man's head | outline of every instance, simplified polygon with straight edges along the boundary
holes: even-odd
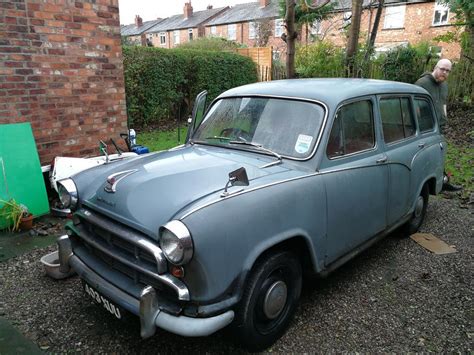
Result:
[[[452,64],[450,60],[446,59],[443,59],[439,60],[434,69],[432,73],[432,74],[436,81],[440,83],[445,81],[447,78],[451,70],[452,66]]]

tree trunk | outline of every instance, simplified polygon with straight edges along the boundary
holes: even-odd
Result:
[[[286,59],[286,63],[287,79],[295,78],[295,42],[297,37],[297,33],[295,30],[295,0],[286,0],[286,14],[285,18],[287,34],[286,37],[287,50]]]
[[[346,53],[346,64],[347,76],[351,77],[355,76],[355,72],[354,67],[355,56],[357,52],[359,36],[360,32],[360,27],[362,8],[362,4],[363,0],[352,0],[352,7],[351,26],[350,24],[348,43]]]
[[[372,52],[374,48],[376,38],[380,21],[383,9],[384,1],[385,0],[379,0],[377,10],[369,40],[368,42],[364,60],[366,62],[368,61]]]

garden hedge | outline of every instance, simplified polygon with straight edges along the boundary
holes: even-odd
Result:
[[[179,49],[165,49],[141,47],[123,47],[125,84],[129,127],[142,128],[149,126],[155,127],[164,124],[175,122],[178,116],[185,117],[190,113],[195,96],[202,90],[208,90],[208,102],[226,90],[241,85],[257,81],[257,69],[251,59],[232,53],[203,51]]]

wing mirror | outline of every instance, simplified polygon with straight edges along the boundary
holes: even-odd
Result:
[[[240,168],[229,173],[229,179],[227,183],[226,184],[224,192],[221,195],[221,197],[225,197],[230,195],[229,191],[228,193],[228,188],[231,186],[248,186],[249,184],[249,180],[246,171],[247,170],[243,167]],[[232,193],[236,193],[242,191],[242,189],[239,190]]]

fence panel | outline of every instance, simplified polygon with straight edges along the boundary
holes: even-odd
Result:
[[[272,78],[272,47],[254,47],[252,48],[240,48],[235,51],[241,55],[246,56],[251,58],[257,65],[259,81],[270,81]]]

